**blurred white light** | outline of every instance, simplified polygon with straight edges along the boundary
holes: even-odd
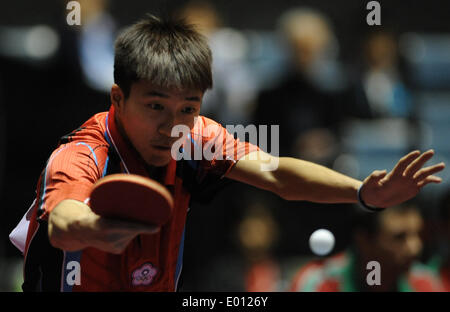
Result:
[[[249,44],[246,37],[240,32],[230,28],[224,28],[219,31],[217,31],[211,39],[210,43],[213,53],[218,60],[224,60],[229,62],[238,61],[244,59],[247,55],[249,48]]]
[[[35,26],[28,32],[25,41],[25,47],[26,53],[29,57],[33,58],[42,59],[48,58],[55,54],[59,47],[59,38],[56,32],[51,28],[47,26],[43,25]]]

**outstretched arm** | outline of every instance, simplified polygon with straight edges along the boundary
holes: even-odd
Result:
[[[363,181],[356,180],[320,165],[298,159],[286,157],[276,158],[261,151],[252,153],[241,159],[227,175],[226,177],[242,182],[273,192],[288,200],[304,200],[321,203],[357,203],[357,191],[362,183],[361,196],[365,203],[371,206],[383,208],[395,205],[416,196],[420,189],[428,183],[441,183],[441,178],[432,175],[444,169],[445,165],[441,163],[433,166],[422,168],[425,163],[433,156],[434,152],[430,150],[422,154],[418,151],[412,152],[400,159],[392,171],[387,174],[386,170],[375,171]],[[262,168],[267,167],[267,163],[277,163],[278,167],[271,171],[263,171]]]
[[[150,226],[143,224],[106,218],[100,216],[96,214],[85,204],[75,200],[68,199],[60,202],[50,213],[48,227],[48,233],[50,242],[54,247],[69,251],[75,251],[83,249],[87,247],[93,247],[108,252],[116,254],[120,254],[137,235],[142,234],[153,234],[160,230],[158,227]]]

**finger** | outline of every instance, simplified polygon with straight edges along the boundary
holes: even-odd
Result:
[[[439,177],[435,176],[428,176],[428,177],[421,181],[416,185],[420,188],[421,188],[426,185],[430,183],[441,183],[442,181],[443,180]]]
[[[372,174],[372,176],[375,178],[373,179],[379,180],[386,176],[387,172],[387,170],[375,170]]]
[[[416,150],[408,154],[401,158],[392,171],[393,173],[393,175],[399,176],[403,175],[403,173],[410,163],[420,156],[420,151]]]
[[[427,177],[431,175],[441,171],[445,168],[445,164],[443,163],[439,163],[439,164],[424,168],[421,169],[414,174],[413,178],[416,182],[420,182],[421,181]]]
[[[131,224],[125,228],[125,232],[126,231],[131,233],[154,234],[160,231],[160,227],[151,225],[148,225],[144,223],[140,223],[136,222],[137,223],[131,222]]]
[[[125,233],[141,233],[152,234],[157,233],[160,229],[159,227],[151,225],[148,225],[144,223],[127,221],[113,219],[107,218],[102,218],[109,223],[108,224],[108,229],[114,231],[114,230],[118,232]]]
[[[415,159],[405,170],[403,174],[403,176],[407,177],[411,177],[421,168],[422,168],[425,163],[430,159],[431,159],[434,154],[434,150],[429,150],[421,155],[421,156]]]
[[[387,171],[385,170],[376,170],[371,173],[373,174],[371,174],[368,182],[371,183],[375,184],[379,183],[379,181],[387,175]]]

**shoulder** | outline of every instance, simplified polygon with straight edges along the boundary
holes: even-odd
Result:
[[[102,144],[107,144],[106,135],[106,124],[108,116],[108,112],[103,112],[96,114],[89,119],[78,128],[68,134],[64,136],[60,139],[60,144],[65,144],[73,142],[80,142],[87,141],[93,144],[97,143]]]
[[[442,286],[439,277],[438,272],[432,268],[424,264],[418,262],[414,262],[411,268],[408,275],[408,281],[414,290],[415,291],[423,292],[432,291],[442,291]]]
[[[208,141],[212,139],[216,139],[223,136],[226,130],[221,124],[214,120],[210,118],[200,115],[196,118],[194,126],[191,130],[191,134],[194,140],[198,140],[202,139],[204,141]]]
[[[109,144],[105,136],[106,128],[105,124],[107,115],[106,112],[97,114],[92,117],[77,129],[66,135],[61,138],[59,146],[54,150],[47,162],[47,168],[49,172],[59,172],[76,171],[87,172],[95,170],[97,174],[101,176],[101,170],[108,156]]]
[[[325,260],[314,260],[307,263],[298,270],[294,277],[293,282],[291,287],[291,291],[312,292],[310,291],[321,292],[340,291],[345,268],[350,264],[348,254],[342,253]]]

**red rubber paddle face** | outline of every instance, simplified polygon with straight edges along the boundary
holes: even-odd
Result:
[[[160,226],[164,225],[169,219],[172,213],[173,207],[173,199],[169,191],[161,184],[153,180],[140,176],[129,174],[114,174],[101,179],[94,185],[90,198],[90,206],[93,211],[98,214],[105,217],[137,222]]]

